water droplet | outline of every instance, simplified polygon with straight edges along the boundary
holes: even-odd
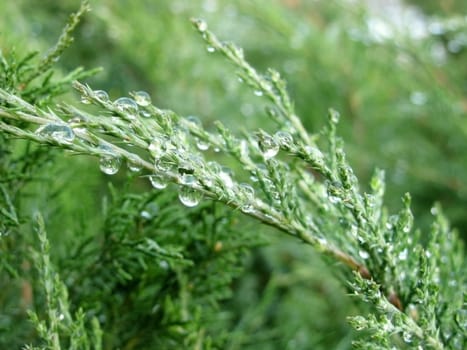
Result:
[[[60,321],[64,320],[65,317],[63,313],[60,313],[58,316],[58,320]]]
[[[263,91],[258,89],[259,90],[254,90],[254,93],[255,95],[261,97],[259,96],[263,96]]]
[[[162,189],[166,188],[168,184],[167,179],[163,176],[158,174],[154,174],[149,176],[149,179],[152,186],[157,189]]]
[[[293,142],[293,137],[288,132],[284,131],[278,131],[274,136],[275,140],[277,141],[280,146],[287,150],[292,146]]]
[[[368,252],[364,250],[360,250],[358,253],[361,258],[363,259],[367,259],[369,258],[369,254]]]
[[[165,153],[163,147],[163,143],[161,139],[156,137],[157,138],[154,138],[150,144],[149,143],[148,149],[151,154],[155,159],[159,159]]]
[[[206,22],[203,20],[199,19],[195,21],[196,28],[201,32],[205,32],[208,28],[208,26]]]
[[[216,51],[215,47],[211,46],[212,45],[207,45],[206,48],[207,52],[212,53]]]
[[[151,103],[151,98],[149,94],[147,92],[143,91],[138,91],[133,94],[133,97],[136,103],[140,106],[141,106],[145,107],[150,105]]]
[[[186,117],[186,120],[192,124],[200,128],[202,127],[202,123],[200,119],[196,116],[191,115]]]
[[[162,173],[166,173],[172,170],[176,170],[172,168],[174,168],[175,164],[171,158],[171,157],[168,156],[164,154],[160,158],[156,160],[155,165],[156,170],[157,170]]]
[[[321,162],[322,161],[324,157],[322,153],[318,148],[310,146],[305,146],[305,150],[307,154],[312,160]]]
[[[197,148],[202,151],[205,151],[209,149],[210,145],[209,143],[205,141],[198,138],[195,139]]]
[[[122,97],[114,101],[114,105],[118,111],[125,113],[131,118],[136,118],[136,116],[138,112],[138,106],[136,102],[132,99],[127,97]]]
[[[66,144],[70,144],[74,141],[75,135],[72,130],[69,126],[65,124],[61,124],[49,123],[50,124],[45,124],[40,127],[34,132],[39,135],[53,138],[56,142]]]
[[[118,157],[109,155],[105,155],[100,158],[100,167],[101,171],[108,175],[113,175],[117,173],[119,169],[121,164],[121,159]]]
[[[191,187],[181,186],[179,190],[179,192],[178,196],[181,203],[188,207],[193,207],[198,205],[201,199],[202,195],[201,193]]]
[[[438,215],[438,208],[435,206],[430,209],[430,213],[435,216]]]
[[[197,180],[195,176],[190,174],[184,174],[180,175],[180,182],[183,184],[188,185],[192,185],[196,184]]]
[[[128,160],[127,163],[128,169],[133,172],[139,172],[142,168],[142,166],[139,161],[135,160]]]
[[[250,213],[254,211],[254,205],[253,207],[254,194],[255,192],[252,186],[246,183],[240,183],[239,187],[244,198],[243,203],[240,208],[242,212],[246,213]]]
[[[260,150],[262,154],[265,159],[269,159],[272,158],[278,154],[279,150],[279,146],[272,137],[271,137],[267,135],[262,135],[262,138],[258,141],[258,145]]]
[[[231,169],[227,167],[221,167],[219,172],[218,175],[226,188],[232,188],[233,186],[233,181],[232,179],[233,173]]]
[[[109,97],[106,91],[102,90],[95,90],[94,93],[95,97],[101,101],[103,102],[107,102],[109,101]]]
[[[151,117],[151,113],[145,110],[140,110],[139,113],[140,116],[144,118],[149,118]]]

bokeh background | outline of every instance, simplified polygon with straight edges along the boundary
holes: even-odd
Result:
[[[298,114],[310,132],[318,132],[325,123],[327,110],[332,107],[342,113],[338,132],[345,142],[349,159],[364,188],[376,166],[386,171],[387,185],[386,201],[390,212],[399,210],[402,193],[411,192],[417,226],[428,233],[432,216],[430,210],[435,202],[440,202],[452,224],[466,237],[467,228],[467,2],[460,0],[363,1],[341,0],[236,0],[145,0],[91,0],[92,9],[78,28],[73,45],[63,56],[57,66],[64,72],[79,66],[87,68],[102,67],[102,72],[87,81],[93,88],[107,90],[113,99],[136,90],[149,91],[156,106],[171,109],[182,115],[197,115],[209,129],[211,122],[219,119],[236,131],[273,128],[264,110],[266,103],[239,84],[234,68],[218,55],[209,53],[189,21],[190,17],[202,17],[220,38],[234,42],[244,49],[246,58],[261,72],[272,66],[285,77]],[[348,348],[353,335],[346,323],[345,316],[352,313],[353,307],[344,297],[345,291],[329,276],[333,273],[313,253],[294,242],[273,235],[268,246],[258,249],[245,261],[246,273],[234,285],[234,297],[223,306],[235,316],[217,326],[229,328],[239,336],[230,345],[230,349],[309,349]],[[92,214],[100,209],[102,195],[106,193],[109,179],[97,171],[96,159],[61,155],[47,170],[61,174],[48,188],[36,188],[29,204],[31,212],[38,207],[46,210],[56,262],[66,259],[68,245],[63,227],[72,226],[77,216],[88,218],[88,227],[99,227],[99,218]],[[26,52],[33,49],[44,52],[54,43],[69,14],[78,8],[77,0],[0,1],[0,49]],[[71,102],[79,100],[76,94],[70,93],[63,97]],[[135,190],[144,191],[146,183],[136,183]],[[42,204],[54,192],[55,203]]]

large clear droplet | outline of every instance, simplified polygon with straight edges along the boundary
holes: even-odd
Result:
[[[101,171],[108,175],[113,175],[117,173],[121,165],[121,159],[118,157],[109,155],[105,155],[100,158],[100,167]]]
[[[75,135],[72,130],[68,125],[64,124],[48,123],[50,124],[45,124],[40,127],[34,132],[39,135],[53,138],[56,142],[66,144],[70,144],[74,141]]]
[[[100,101],[104,102],[108,102],[109,101],[109,97],[106,91],[102,90],[95,90],[94,93],[95,97],[97,97]]]
[[[138,112],[138,106],[136,102],[132,99],[127,97],[122,97],[114,101],[114,105],[117,109],[117,110],[121,112],[126,113],[132,118],[136,118],[136,116]]]
[[[278,131],[274,136],[275,140],[277,141],[280,146],[287,150],[292,146],[293,142],[293,137],[288,132],[284,131]]]
[[[265,159],[269,159],[272,158],[278,154],[279,150],[279,146],[272,137],[271,137],[267,135],[263,135],[263,137],[259,140],[258,145],[262,154]]]
[[[152,186],[157,189],[162,189],[166,188],[168,184],[167,179],[163,176],[158,174],[154,174],[149,176],[149,179]]]
[[[143,91],[138,91],[133,94],[133,98],[134,97],[136,103],[140,106],[141,106],[145,107],[150,105],[151,103],[151,98],[149,94],[147,92]]]
[[[179,192],[178,196],[181,203],[188,207],[193,207],[198,205],[201,199],[202,195],[201,193],[194,189],[190,187],[185,186],[181,186],[179,190]]]

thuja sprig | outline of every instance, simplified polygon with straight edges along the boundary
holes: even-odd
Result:
[[[436,269],[441,267],[442,254],[427,263],[427,251],[419,243],[420,231],[414,231],[409,195],[404,196],[402,210],[396,215],[388,216],[383,206],[384,173],[377,170],[370,184],[371,192],[362,193],[358,180],[346,159],[342,141],[335,135],[339,116],[331,109],[324,133],[328,140],[328,148],[318,147],[315,137],[306,131],[295,112],[283,81],[277,72],[269,71],[264,77],[247,63],[241,50],[232,44],[224,44],[208,31],[204,21],[194,20],[195,26],[211,48],[220,52],[239,68],[241,77],[257,94],[267,97],[274,107],[269,114],[281,129],[272,135],[265,131],[247,132],[240,138],[217,122],[215,132],[207,131],[196,117],[183,118],[172,111],[156,108],[147,93],[138,91],[112,101],[106,92],[78,83],[74,84],[85,104],[94,104],[100,110],[92,114],[68,105],[45,111],[4,90],[0,90],[0,98],[6,103],[0,109],[0,129],[10,134],[67,149],[73,152],[99,156],[101,170],[108,175],[116,174],[125,159],[129,169],[149,178],[155,188],[164,189],[169,181],[179,186],[179,199],[188,207],[197,205],[203,196],[219,201],[304,242],[358,272],[350,286],[352,292],[374,307],[377,316],[372,316],[373,323],[353,319],[357,329],[383,329],[377,334],[392,335],[410,345],[415,341],[430,348],[443,349],[443,344],[436,330],[440,328],[445,339],[450,339],[451,325],[444,326],[438,319],[455,313],[430,307],[424,315],[418,312],[417,304],[443,302],[441,293],[425,293],[426,289],[432,289]],[[216,162],[218,153],[229,155],[250,175],[249,181],[236,175],[228,168]],[[39,125],[35,132],[8,124],[12,120],[20,120]],[[449,289],[443,297],[453,297],[459,304],[459,293]],[[448,267],[458,272],[461,266],[457,258]],[[434,230],[432,247],[443,241]],[[462,284],[461,273],[457,273],[450,279]],[[448,256],[453,248],[445,245],[443,252]],[[417,324],[416,312],[421,315]],[[409,276],[409,271],[420,271]],[[210,147],[214,153],[205,153]]]
[[[45,297],[45,315],[43,316],[38,312],[29,311],[29,315],[31,320],[34,325],[39,336],[43,341],[47,348],[53,350],[59,350],[65,347],[65,343],[67,349],[94,349],[98,350],[102,349],[102,333],[97,319],[93,318],[91,321],[91,329],[89,332],[85,326],[86,315],[80,308],[74,315],[70,312],[70,308],[67,288],[55,271],[49,255],[49,244],[44,221],[41,215],[37,213],[36,218],[36,231],[38,236],[40,249],[37,251],[33,251],[32,256],[39,275],[39,283],[43,290]],[[24,348],[34,350],[44,349],[42,347],[36,347],[31,345]]]

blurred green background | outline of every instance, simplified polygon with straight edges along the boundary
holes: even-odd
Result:
[[[391,212],[398,210],[402,193],[411,192],[417,225],[427,232],[431,221],[430,209],[435,201],[440,201],[453,225],[466,237],[467,217],[467,3],[461,0],[441,1],[390,1],[266,0],[251,1],[199,0],[117,1],[91,0],[92,9],[78,28],[73,45],[60,60],[59,66],[64,72],[81,65],[86,68],[103,67],[102,73],[87,81],[93,88],[107,90],[113,99],[136,90],[148,90],[157,106],[171,109],[182,115],[198,115],[207,127],[218,118],[233,129],[273,128],[264,110],[267,103],[240,84],[232,67],[218,55],[209,53],[188,19],[201,16],[220,38],[234,42],[244,48],[246,57],[261,72],[272,66],[283,74],[299,115],[310,132],[318,132],[325,122],[328,108],[332,107],[341,113],[339,133],[345,141],[349,159],[364,189],[375,167],[385,169],[387,180],[387,205]],[[342,299],[346,292],[327,277],[331,273],[314,253],[287,238],[273,237],[271,246],[257,250],[246,264],[247,272],[235,286],[234,298],[224,305],[238,316],[236,331],[258,335],[252,343],[230,344],[231,348],[292,349],[348,348],[351,337],[345,319],[354,306]],[[100,220],[92,215],[98,210],[109,179],[98,171],[95,159],[58,155],[58,162],[49,165],[47,170],[61,175],[52,186],[31,189],[30,208],[46,211],[57,262],[65,259],[68,246],[65,227],[71,227],[79,215],[90,228]],[[43,52],[54,43],[69,14],[79,7],[77,0],[19,0],[0,2],[0,48],[5,52],[14,49],[23,53],[35,49]],[[55,203],[43,203],[55,192]],[[77,95],[69,94],[66,99],[76,101]],[[146,184],[138,183],[134,188],[141,190]]]

